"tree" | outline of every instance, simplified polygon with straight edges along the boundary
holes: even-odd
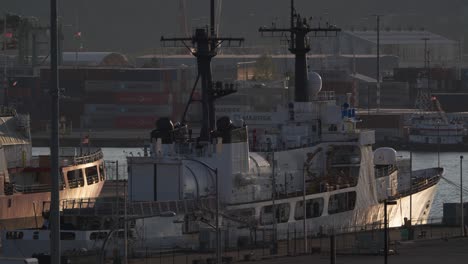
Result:
[[[276,67],[272,61],[272,57],[265,54],[260,56],[257,60],[255,64],[253,80],[260,81],[267,81],[274,80],[277,76],[276,77],[277,73]]]

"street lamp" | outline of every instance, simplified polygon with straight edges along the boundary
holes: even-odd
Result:
[[[391,200],[385,200],[384,203],[384,264],[387,264],[388,262],[388,222],[387,209],[387,205],[396,205],[397,203],[397,201]]]

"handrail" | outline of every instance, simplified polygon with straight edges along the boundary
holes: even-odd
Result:
[[[74,164],[84,164],[92,162],[99,160],[103,158],[103,154],[101,149],[100,149],[96,151],[82,156],[78,156],[73,158]]]
[[[47,184],[26,185],[20,185],[14,184],[14,188],[15,192],[25,193],[29,193],[46,192],[51,191],[52,187],[51,185]]]

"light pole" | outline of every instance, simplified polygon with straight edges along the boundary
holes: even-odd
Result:
[[[392,200],[385,200],[384,203],[384,264],[387,264],[388,262],[388,222],[387,209],[387,205],[396,205],[397,203],[396,201]]]
[[[376,57],[377,65],[376,79],[377,91],[376,97],[377,103],[377,111],[380,111],[381,101],[380,73],[380,19],[382,15],[377,14],[373,16],[375,16],[377,21],[376,20],[377,26],[376,30],[377,36],[377,59]]]

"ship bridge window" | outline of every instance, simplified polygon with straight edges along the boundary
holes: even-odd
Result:
[[[99,182],[99,179],[98,170],[97,166],[91,166],[93,167],[89,167],[85,168],[86,178],[87,176],[87,181],[88,185],[90,185]]]
[[[330,214],[334,214],[353,210],[355,208],[356,198],[356,192],[352,191],[354,192],[349,192],[337,194],[330,196],[329,200],[328,213]]]
[[[76,188],[84,186],[84,180],[83,173],[82,169],[77,169],[75,170],[69,171],[68,170],[67,175],[69,186],[71,188]]]
[[[105,178],[105,173],[104,164],[102,163],[100,164],[99,165],[99,173],[101,181],[105,180],[106,176]]]
[[[285,203],[281,204],[275,205],[276,209],[276,222],[279,223],[283,223],[288,222],[289,218],[290,206],[288,203]],[[260,221],[262,225],[268,225],[273,224],[273,205],[267,205],[269,206],[264,206],[261,210]]]
[[[318,198],[314,199],[310,199],[306,201],[306,217],[309,218],[313,218],[322,216],[324,204],[324,199],[322,198]],[[295,220],[299,220],[303,219],[304,212],[303,205],[303,201],[299,201],[296,203],[295,210]]]

